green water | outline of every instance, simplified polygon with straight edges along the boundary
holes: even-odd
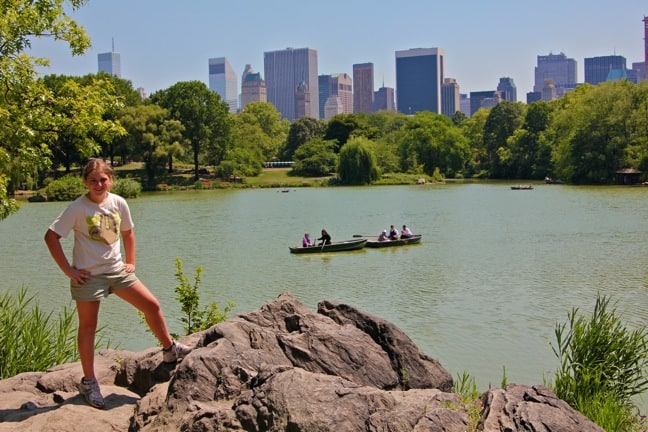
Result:
[[[612,296],[628,325],[645,324],[648,318],[648,275],[645,264],[648,252],[648,187],[572,187],[565,185],[537,185],[533,191],[512,191],[506,183],[432,186],[291,189],[288,193],[275,189],[181,192],[149,194],[130,201],[138,240],[138,276],[158,295],[173,329],[180,332],[175,294],[174,259],[180,257],[191,280],[196,266],[202,266],[202,301],[237,302],[235,313],[251,311],[287,290],[313,310],[322,299],[335,299],[391,321],[405,331],[422,351],[436,358],[454,375],[466,371],[477,378],[479,387],[500,386],[504,366],[508,381],[535,385],[558,366],[550,346],[556,322],[564,322],[573,306],[588,314],[599,292]],[[0,223],[0,290],[28,287],[46,307],[56,308],[69,302],[68,282],[51,259],[42,238],[48,225],[67,203],[26,203],[19,213]],[[376,235],[391,224],[407,224],[414,232],[423,234],[422,244],[404,248],[372,249],[337,254],[291,255],[287,246],[299,244],[305,231],[315,235],[325,227],[335,240],[349,239],[355,234]],[[137,351],[155,345],[153,337],[144,330],[134,309],[117,298],[109,298],[102,307],[101,320],[120,347]],[[71,238],[63,242],[70,251]]]

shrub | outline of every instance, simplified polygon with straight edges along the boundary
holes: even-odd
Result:
[[[202,266],[197,267],[193,287],[190,283],[183,270],[182,261],[176,257],[176,277],[178,284],[175,289],[176,295],[176,299],[180,302],[182,311],[184,315],[181,319],[185,326],[184,330],[185,336],[203,330],[227,319],[227,313],[235,307],[235,303],[230,301],[225,308],[221,311],[218,302],[211,302],[205,309],[200,309],[200,295],[199,291],[201,282]],[[177,335],[172,335],[177,338]]]
[[[609,310],[609,298],[599,294],[590,320],[577,316],[578,309],[573,309],[568,315],[568,323],[557,325],[555,329],[557,345],[551,347],[561,363],[555,374],[554,388],[557,395],[609,431],[624,431],[631,430],[627,424],[636,425],[638,421],[631,413],[637,409],[631,398],[648,390],[648,331],[644,325],[632,331],[623,326],[614,308]]]
[[[125,198],[135,198],[139,196],[142,190],[142,185],[137,181],[133,179],[129,178],[119,179],[115,180],[111,189],[112,192],[121,196]]]
[[[48,201],[72,201],[86,192],[86,188],[80,176],[69,174],[59,179],[50,181],[44,189],[43,193],[47,198]]]
[[[0,294],[0,379],[4,379],[23,372],[34,371],[44,371],[53,366],[77,360],[75,316],[74,311],[66,307],[56,315],[51,312],[46,314],[32,298],[27,296],[27,290],[23,288],[16,293],[5,292]],[[105,343],[108,348],[110,343]]]

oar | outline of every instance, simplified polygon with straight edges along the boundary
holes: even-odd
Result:
[[[355,238],[368,237],[374,237],[371,235],[367,235],[355,234],[351,237]]]

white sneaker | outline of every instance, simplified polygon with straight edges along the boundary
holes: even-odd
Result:
[[[167,349],[163,349],[163,361],[166,363],[173,363],[181,360],[193,350],[193,349],[183,344],[173,341],[173,344]]]
[[[89,380],[82,379],[78,386],[79,391],[81,395],[83,395],[88,404],[93,407],[101,409],[105,408],[105,402],[100,390],[98,382],[95,377]]]

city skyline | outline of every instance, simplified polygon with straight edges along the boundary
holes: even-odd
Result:
[[[501,0],[495,3],[470,5],[442,4],[415,0],[398,7],[383,7],[367,0],[348,2],[333,0],[324,8],[291,0],[281,0],[270,9],[253,2],[220,4],[203,0],[180,5],[166,0],[129,2],[116,0],[109,2],[91,1],[71,15],[89,34],[94,46],[83,56],[72,58],[65,43],[42,40],[34,40],[29,54],[51,59],[51,67],[42,71],[47,74],[83,75],[97,72],[97,54],[109,52],[114,38],[114,51],[121,55],[121,77],[130,80],[135,88],[143,87],[148,94],[182,81],[196,80],[209,84],[205,64],[209,58],[227,57],[240,80],[246,64],[262,72],[264,52],[307,47],[318,51],[318,74],[353,74],[353,64],[374,63],[374,91],[384,86],[395,88],[395,52],[416,48],[439,47],[445,50],[445,77],[456,79],[462,94],[495,89],[501,77],[512,77],[517,87],[519,101],[533,88],[537,56],[562,53],[577,61],[577,82],[584,82],[584,58],[617,55],[626,57],[628,65],[644,60],[643,18],[648,12],[645,1],[621,0],[612,4],[594,4],[580,0],[568,3],[549,0],[536,8],[511,0]]]

